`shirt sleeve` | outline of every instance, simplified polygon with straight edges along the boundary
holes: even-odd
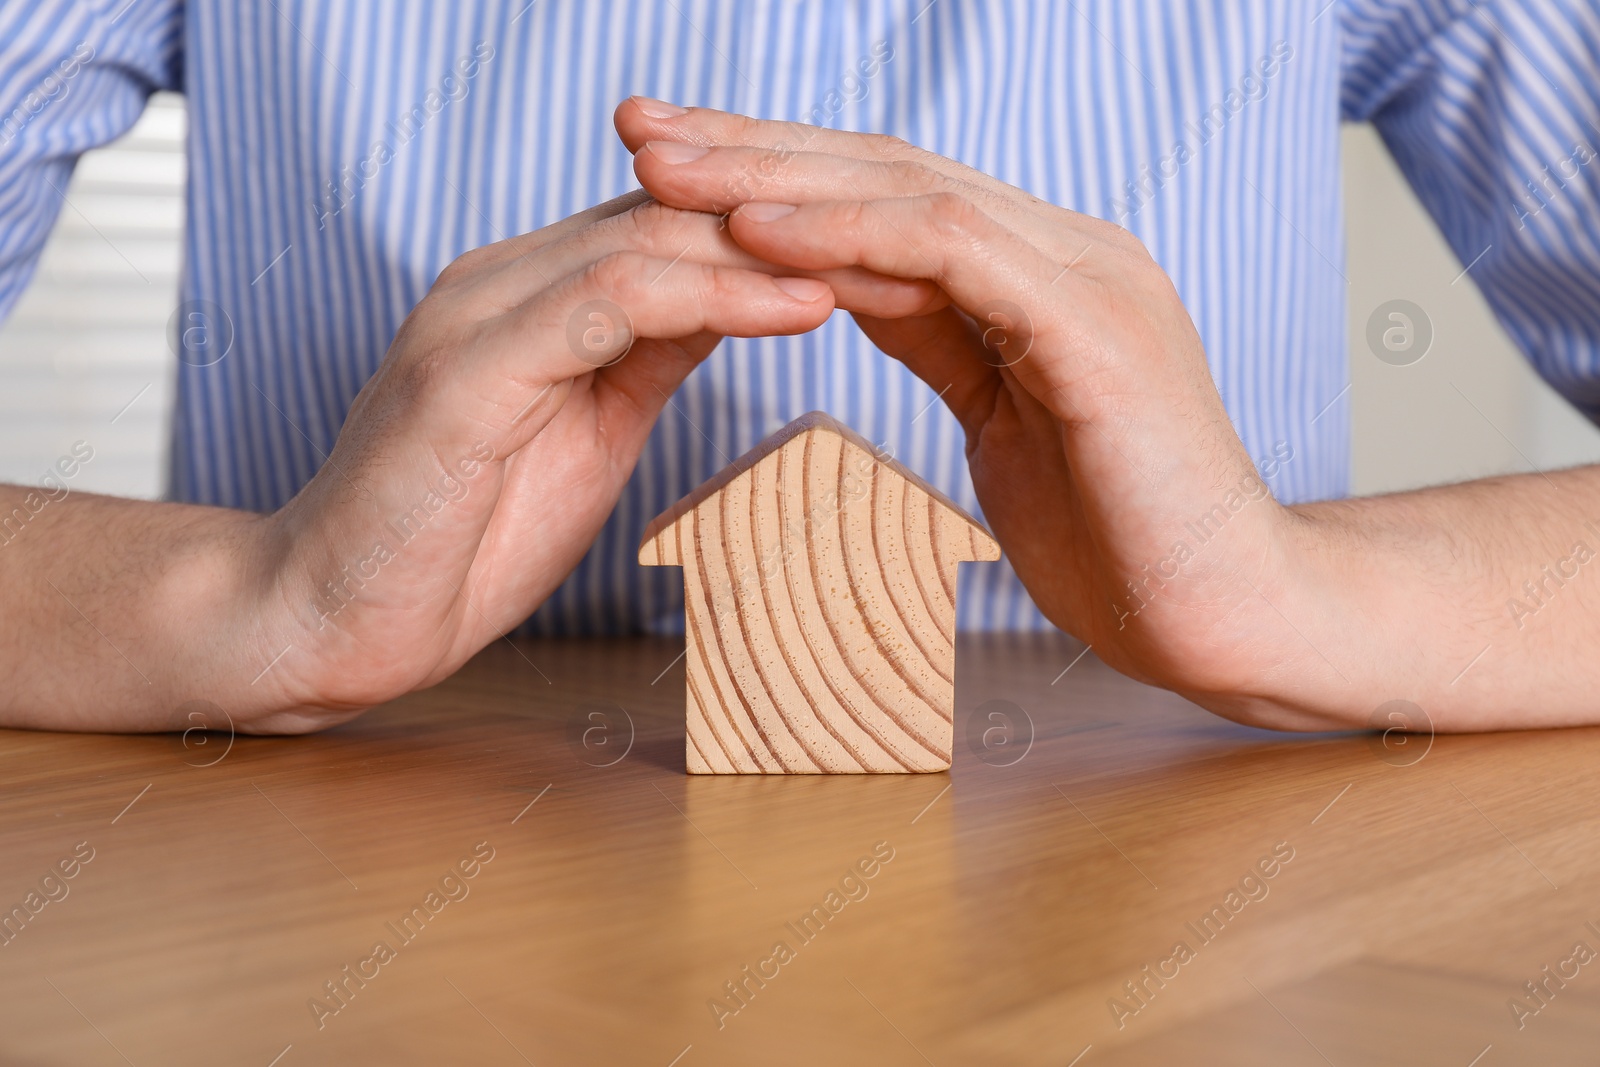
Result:
[[[111,4],[32,0],[0,5],[0,320],[12,309],[31,276],[54,221],[63,208],[67,185],[77,159],[84,151],[113,140],[134,124],[151,92],[180,86],[182,61],[182,0],[111,0]]]
[[[1544,378],[1593,421],[1600,422],[1600,58],[1600,7],[1591,0],[1343,0],[1340,11],[1344,44],[1341,108],[1346,121],[1370,121],[1508,332]]]

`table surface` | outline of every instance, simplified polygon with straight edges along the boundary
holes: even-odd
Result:
[[[684,773],[682,645],[663,640],[497,643],[452,680],[317,736],[295,738],[64,735],[0,731],[0,907],[24,906],[27,918],[0,950],[0,1062],[10,1065],[299,1064],[984,1064],[1550,1064],[1592,1062],[1600,1030],[1600,898],[1596,811],[1600,729],[1375,742],[1375,735],[1279,735],[1238,726],[1114,674],[1064,636],[963,637],[958,652],[956,761],[948,774],[692,778]],[[64,881],[47,877],[77,849],[93,856]],[[493,859],[446,878],[475,849]]]

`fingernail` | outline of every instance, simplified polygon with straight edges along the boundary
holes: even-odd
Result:
[[[674,165],[692,162],[706,156],[708,148],[672,141],[650,141],[644,146],[664,163]]]
[[[678,117],[688,113],[687,109],[671,103],[657,99],[636,95],[631,98],[638,109],[651,118],[665,119]]]
[[[785,292],[798,300],[809,303],[821,300],[831,289],[826,283],[816,279],[788,277],[774,279],[775,284]]]
[[[765,202],[752,202],[744,205],[739,209],[739,214],[753,222],[762,223],[770,222],[784,217],[796,211],[796,205]]]

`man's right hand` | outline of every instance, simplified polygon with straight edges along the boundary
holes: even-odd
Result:
[[[534,610],[576,566],[610,513],[655,420],[673,391],[722,336],[788,335],[815,329],[839,306],[901,315],[938,301],[930,284],[885,279],[856,268],[812,273],[768,267],[733,243],[718,216],[670,209],[636,192],[542,230],[469,252],[448,267],[401,327],[382,365],[358,395],[324,468],[287,505],[271,516],[76,496],[55,508],[62,535],[116,539],[116,524],[134,524],[142,541],[117,558],[102,546],[78,545],[107,564],[96,585],[63,571],[52,594],[30,552],[7,546],[4,584],[38,583],[39,633],[72,630],[80,681],[42,672],[0,707],[0,725],[119,730],[183,729],[172,710],[197,697],[222,707],[243,733],[305,732],[338,723],[377,703],[440,681]],[[112,649],[79,624],[79,618],[118,624],[96,627]],[[118,684],[94,685],[96,670]],[[6,658],[26,652],[7,641]],[[50,531],[31,540],[43,551]]]
[[[766,266],[738,248],[716,216],[678,211],[634,193],[543,230],[476,250],[450,265],[401,328],[382,366],[358,396],[332,454],[313,482],[269,522],[270,596],[281,607],[280,643],[294,646],[275,670],[280,705],[251,724],[267,731],[315,728],[405,692],[440,681],[537,607],[576,566],[612,510],[657,416],[677,387],[723,336],[789,335],[814,330],[840,305],[918,307],[933,301],[932,286],[883,279],[855,268],[802,277]]]

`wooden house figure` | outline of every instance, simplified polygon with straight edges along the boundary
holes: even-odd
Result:
[[[997,561],[1000,549],[985,529],[932,487],[832,417],[815,411],[781,429],[652,521],[642,540],[639,563],[683,567],[686,600],[687,762],[689,773],[838,773],[939,771],[949,768],[952,754],[957,566],[964,561]]]

